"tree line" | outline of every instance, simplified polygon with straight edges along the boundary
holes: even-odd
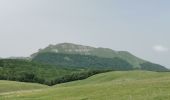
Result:
[[[56,85],[57,84],[69,82],[78,80],[82,80],[94,75],[97,74],[107,72],[112,70],[90,70],[88,71],[80,72],[68,74],[69,75],[65,75],[58,77],[55,78],[51,80],[46,79],[48,80],[38,77],[37,77],[36,73],[30,73],[26,72],[22,73],[22,76],[21,74],[18,78],[18,76],[4,75],[0,75],[0,80],[9,80],[13,81],[28,82],[37,83],[44,84],[50,86]]]

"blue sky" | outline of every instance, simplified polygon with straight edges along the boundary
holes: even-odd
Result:
[[[104,47],[111,48],[115,50],[129,51],[137,56],[147,60],[161,64],[166,66],[170,68],[170,38],[169,40],[170,34],[169,26],[170,22],[170,1],[168,0],[0,0],[0,46],[1,44],[0,55],[1,57],[18,56],[28,56],[39,49],[44,47],[50,44],[55,44],[65,42],[70,42],[80,44],[93,46],[98,47]]]

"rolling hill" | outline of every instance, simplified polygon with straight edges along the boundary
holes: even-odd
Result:
[[[25,93],[23,92],[19,93],[5,94],[0,96],[1,100],[53,100],[114,100],[165,100],[169,100],[170,96],[169,94],[170,92],[170,73],[168,72],[160,72],[140,71],[116,71],[114,72],[109,72],[96,75],[93,76],[87,79],[58,85],[48,88],[43,89],[40,91],[36,91]]]
[[[46,88],[49,86],[38,84],[32,83],[28,83],[20,82],[10,81],[0,80],[0,95],[8,93],[25,91],[32,90],[36,90]]]

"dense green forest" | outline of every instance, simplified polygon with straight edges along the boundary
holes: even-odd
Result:
[[[77,80],[84,79],[95,74],[108,71],[110,70],[92,70],[86,69],[72,68],[64,66],[54,66],[46,64],[35,63],[35,62],[23,60],[5,59],[1,59],[0,62],[0,80],[9,80],[25,82],[31,82],[44,84],[49,85],[54,85],[60,83],[72,81]]]
[[[32,60],[32,61],[41,63],[48,64],[56,66],[57,65],[66,66],[70,66],[72,68],[80,68],[97,69],[101,69],[118,70],[140,70],[157,71],[169,71],[168,69],[161,65],[148,62],[141,63],[140,66],[141,66],[140,68],[136,68],[125,60],[122,59],[117,57],[113,58],[103,58],[95,56],[86,55],[74,54],[68,54],[56,53],[52,53],[46,52],[48,53],[40,53],[35,56]]]
[[[53,65],[70,66],[72,68],[77,68],[94,69],[104,69],[109,70],[107,69],[114,70],[132,70],[133,68],[133,66],[124,60],[123,60],[120,58],[103,58],[95,56],[84,55],[74,54],[70,54],[54,53],[42,53],[38,54],[38,55],[34,57],[32,61],[40,63],[48,64]]]
[[[142,70],[155,71],[168,71],[165,67],[158,64],[150,63],[151,62],[148,62],[141,64],[141,68]]]

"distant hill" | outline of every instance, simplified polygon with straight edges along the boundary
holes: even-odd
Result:
[[[37,62],[39,58],[40,59],[42,58],[39,56],[43,56],[43,59],[46,54],[42,54],[45,53],[53,53],[54,55],[57,54],[70,54],[74,55],[77,54],[87,56],[96,56],[102,58],[111,58],[111,59],[115,58],[119,58],[127,62],[131,65],[132,65],[133,69],[139,69],[148,70],[145,65],[147,64],[149,68],[153,70],[154,71],[163,71],[168,70],[165,67],[160,65],[149,62],[137,57],[126,51],[115,51],[111,49],[107,48],[95,48],[95,47],[79,45],[70,43],[63,43],[55,45],[50,45],[47,47],[43,49],[40,49],[38,52],[31,55],[31,57],[34,61],[36,58]],[[48,62],[44,60],[40,62]],[[50,58],[48,54],[48,56],[48,61]],[[158,67],[153,67],[156,65]],[[51,62],[50,60],[49,62]],[[60,64],[59,62],[58,64]]]

